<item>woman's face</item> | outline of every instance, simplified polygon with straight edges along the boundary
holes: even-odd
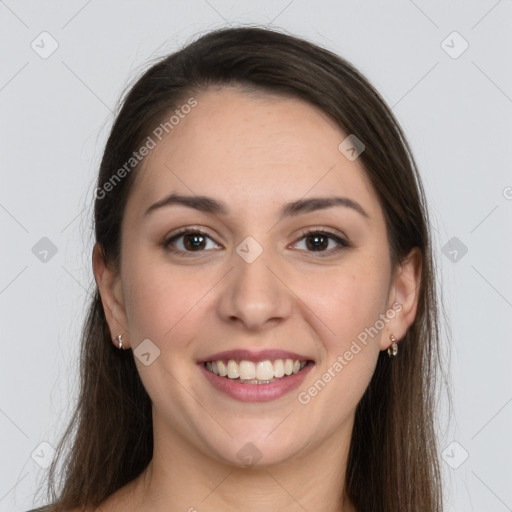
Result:
[[[153,404],[155,439],[179,440],[179,447],[235,465],[280,463],[323,446],[341,446],[340,439],[349,440],[356,407],[370,381],[380,351],[390,346],[389,335],[403,336],[414,315],[417,266],[404,266],[398,276],[392,271],[384,216],[376,195],[359,161],[338,148],[347,136],[324,113],[297,99],[251,94],[236,88],[225,88],[198,95],[196,105],[156,144],[137,176],[126,207],[122,228],[121,266],[119,274],[95,270],[114,336],[120,331],[135,354],[138,371]]]

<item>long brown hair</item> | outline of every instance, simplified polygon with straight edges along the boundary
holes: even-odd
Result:
[[[416,319],[401,342],[398,356],[392,361],[384,351],[380,353],[373,377],[357,408],[347,468],[346,493],[359,512],[442,511],[442,488],[435,428],[436,384],[441,364],[439,349],[440,319],[425,195],[409,145],[391,111],[370,83],[346,60],[307,41],[273,30],[251,27],[214,30],[151,66],[131,88],[123,100],[106,145],[98,176],[94,215],[96,241],[101,246],[106,262],[114,268],[119,264],[121,223],[137,165],[111,187],[104,187],[141,146],[155,127],[189,97],[213,87],[237,85],[254,90],[299,98],[319,108],[332,117],[346,134],[354,134],[367,146],[359,158],[379,197],[386,219],[391,256],[395,268],[413,247],[418,247],[423,256],[420,293]],[[96,506],[143,471],[151,460],[153,449],[151,402],[140,380],[131,351],[117,351],[113,345],[97,288],[89,308],[83,331],[80,374],[80,390],[74,415],[60,443],[49,473],[49,498],[58,511],[80,506]]]

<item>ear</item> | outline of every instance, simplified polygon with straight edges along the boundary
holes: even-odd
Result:
[[[398,341],[404,337],[408,329],[415,319],[418,303],[421,285],[422,255],[419,249],[415,246],[398,267],[395,273],[390,289],[388,304],[388,311],[395,311],[395,315],[388,323],[381,339],[381,350],[385,350],[391,345],[390,336],[394,335]]]
[[[123,334],[123,346],[129,348],[130,344],[127,327],[128,324],[125,310],[123,292],[121,280],[119,272],[112,269],[106,264],[102,248],[100,244],[96,243],[94,247],[92,259],[94,276],[99,290],[105,314],[109,327],[112,340],[114,340],[119,334]]]

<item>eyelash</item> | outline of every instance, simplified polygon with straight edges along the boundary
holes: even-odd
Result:
[[[186,251],[179,249],[177,249],[170,244],[176,240],[185,235],[191,234],[200,235],[208,238],[214,240],[207,233],[198,229],[192,229],[186,228],[168,238],[165,239],[162,244],[163,248],[168,251],[176,254],[188,256],[192,256],[196,253],[204,252],[204,250],[196,251]]]
[[[309,253],[315,254],[320,257],[325,257],[330,256],[339,252],[346,248],[350,247],[348,241],[333,233],[325,230],[319,229],[310,229],[301,233],[300,237],[297,240],[294,245],[311,235],[320,235],[326,237],[330,240],[332,240],[338,244],[338,247],[332,249],[320,251],[305,251]]]
[[[324,257],[332,255],[351,246],[348,241],[328,231],[319,229],[309,229],[302,233],[293,245],[313,234],[324,236],[334,241],[339,245],[335,249],[315,251],[305,251],[309,253],[316,253],[317,256]],[[165,250],[179,255],[192,256],[196,253],[206,252],[205,250],[193,251],[189,251],[177,249],[170,244],[181,237],[193,234],[203,236],[213,240],[206,232],[196,229],[186,228],[165,239],[161,245]]]

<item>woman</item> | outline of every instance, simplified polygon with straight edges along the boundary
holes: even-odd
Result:
[[[345,60],[306,41],[264,28],[234,28],[211,32],[151,67],[127,93],[106,145],[95,192],[95,244],[92,261],[97,289],[86,320],[82,343],[81,389],[78,406],[50,472],[50,511],[225,511],[294,510],[359,512],[438,511],[442,509],[440,473],[434,427],[435,379],[438,366],[438,311],[427,213],[422,186],[407,142],[392,113],[366,79]]]

